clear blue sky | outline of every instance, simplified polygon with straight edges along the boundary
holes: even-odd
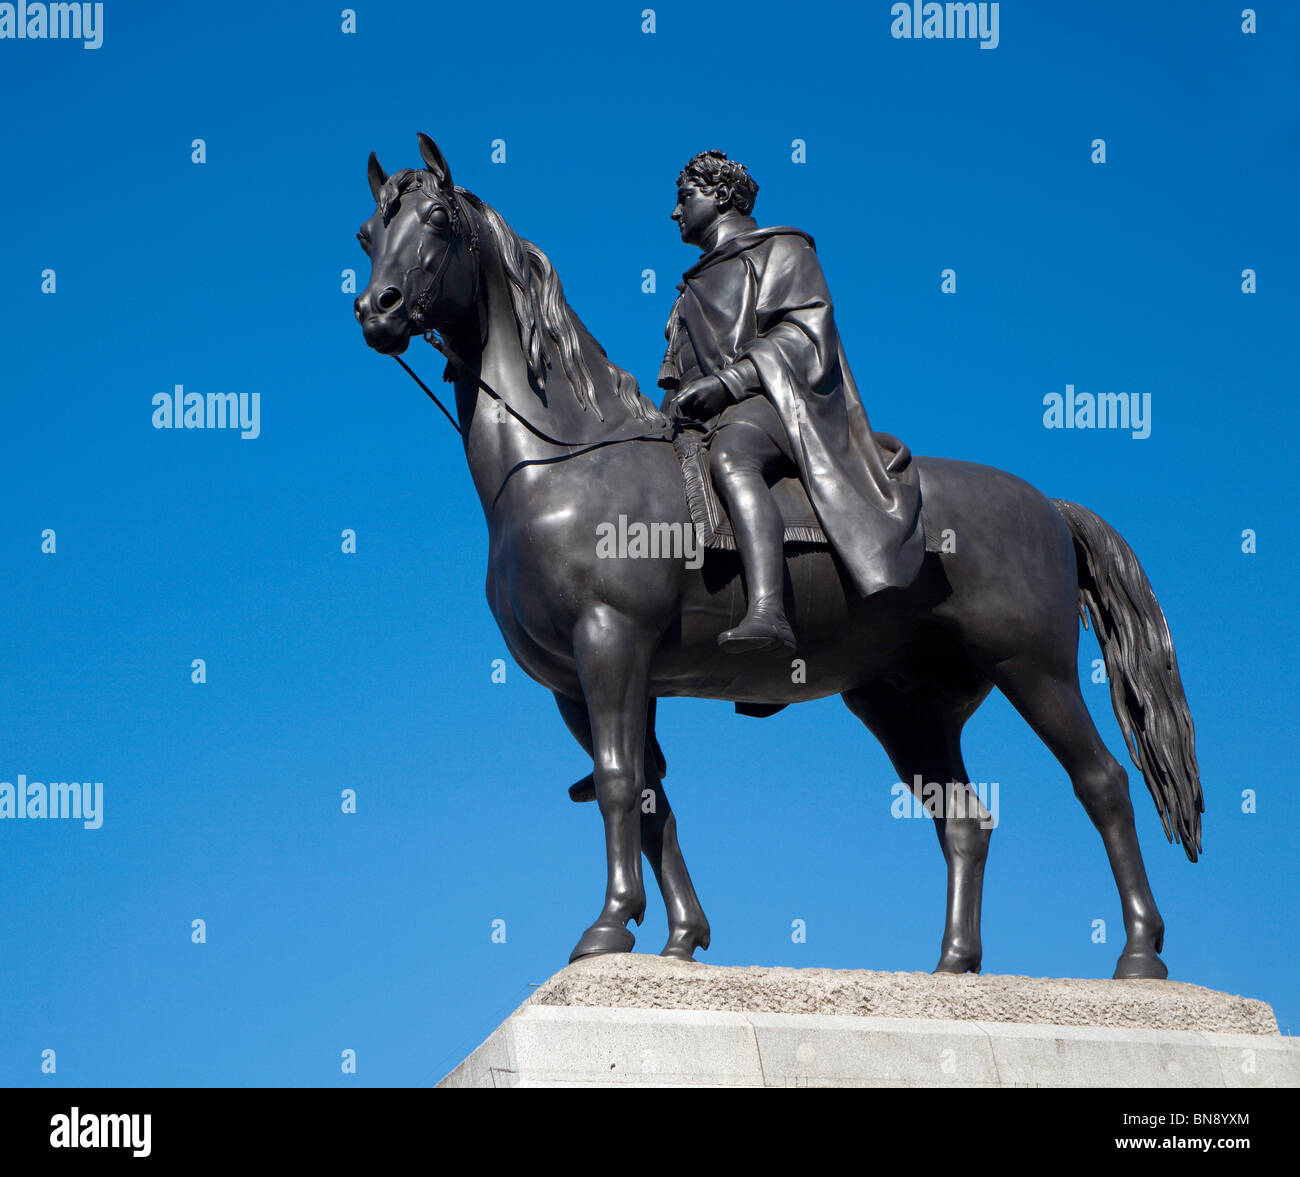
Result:
[[[756,216],[814,234],[871,421],[925,453],[985,461],[1098,511],[1139,553],[1170,620],[1194,717],[1207,807],[1202,863],[1167,845],[1137,770],[1129,773],[1142,847],[1168,930],[1165,958],[1174,978],[1270,1000],[1284,1025],[1300,1030],[1296,844],[1296,562],[1298,17],[1292,4],[1261,4],[1257,35],[1240,33],[1240,2],[1001,4],[999,45],[892,39],[889,4],[657,4],[657,33],[640,32],[642,3],[436,5],[358,3],[356,35],[340,33],[340,5],[106,4],[103,46],[0,39],[3,375],[0,379],[0,780],[103,780],[104,826],[0,820],[0,1084],[419,1084],[437,1081],[566,958],[603,898],[603,846],[595,807],[571,805],[565,787],[590,768],[543,689],[511,664],[504,685],[489,676],[504,647],[483,599],[486,530],[454,434],[396,366],[365,348],[339,274],[368,268],[352,236],[372,209],[364,165],[372,148],[390,171],[417,163],[416,131],[436,137],[457,178],[550,253],[575,307],[612,356],[652,389],[676,279],[694,258],[669,221],[678,169],[695,151],[717,146],[746,162],[761,186]],[[756,722],[717,702],[667,701],[659,719],[683,846],[714,932],[710,963],[930,970],[942,935],[944,868],[930,822],[891,819],[892,766],[836,698]],[[996,694],[966,730],[970,773],[1001,785],[984,905],[985,972],[1108,977],[1123,943],[1119,904],[1101,844],[1056,762]],[[261,436],[154,430],[151,398],[179,383],[191,391],[260,393]],[[1151,394],[1152,435],[1043,429],[1043,396],[1065,387]],[[1104,686],[1085,695],[1113,752],[1128,763]],[[637,947],[658,952],[666,930],[656,892]],[[442,366],[422,344],[409,357],[429,380]],[[939,292],[943,268],[956,269],[958,294]],[[358,813],[340,813],[341,790],[356,789]],[[192,659],[206,659],[208,683],[190,683]],[[1244,268],[1258,271],[1258,294],[1240,292]],[[340,552],[342,529],[357,530],[358,553]],[[340,1073],[342,1050],[357,1051],[358,1074]],[[57,1074],[40,1074],[42,1050],[57,1051]]]

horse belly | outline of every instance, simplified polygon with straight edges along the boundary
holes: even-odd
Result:
[[[846,587],[838,563],[829,552],[819,549],[791,549],[786,558],[787,578],[786,609],[798,643],[797,649],[740,655],[726,653],[717,646],[717,635],[740,622],[746,611],[746,600],[739,558],[735,552],[708,551],[702,569],[689,573],[684,582],[679,640],[670,635],[652,666],[653,692],[658,695],[703,697],[748,702],[793,703],[840,693],[870,679],[886,665],[906,623],[895,596],[892,602],[881,596],[864,601]]]

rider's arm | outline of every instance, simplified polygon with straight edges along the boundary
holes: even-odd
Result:
[[[714,374],[721,382],[733,402],[738,402],[760,392],[762,387],[758,372],[753,363],[747,356],[742,356],[735,362],[717,370]]]

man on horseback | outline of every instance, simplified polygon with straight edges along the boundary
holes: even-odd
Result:
[[[795,645],[784,607],[783,519],[767,479],[796,471],[829,541],[853,583],[863,595],[912,582],[924,553],[918,487],[892,474],[907,463],[906,447],[881,434],[897,451],[888,466],[860,400],[834,322],[832,304],[810,235],[786,225],[760,229],[751,214],[759,188],[742,165],[719,151],[705,151],[691,159],[678,177],[677,203],[672,214],[684,242],[702,249],[701,258],[685,273],[665,333],[669,343],[657,383],[669,392],[662,408],[667,415],[707,421],[713,429],[709,459],[716,488],[728,509],[746,577],[748,608],[742,623],[718,636],[719,645],[733,653]]]

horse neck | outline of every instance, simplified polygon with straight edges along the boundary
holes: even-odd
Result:
[[[456,402],[468,464],[490,527],[499,511],[502,489],[509,479],[542,477],[555,460],[577,448],[619,433],[636,432],[629,428],[636,416],[614,392],[607,366],[588,355],[603,421],[577,401],[553,343],[539,324],[543,351],[548,361],[546,388],[540,396],[533,385],[510,294],[509,285],[493,234],[480,220],[479,234],[481,274],[477,307],[468,324],[447,335],[453,349],[478,379],[455,368]],[[499,405],[497,398],[541,433],[569,445],[558,445],[544,440]],[[497,394],[496,398],[481,387],[480,380]],[[654,424],[647,422],[642,425],[649,432]]]

